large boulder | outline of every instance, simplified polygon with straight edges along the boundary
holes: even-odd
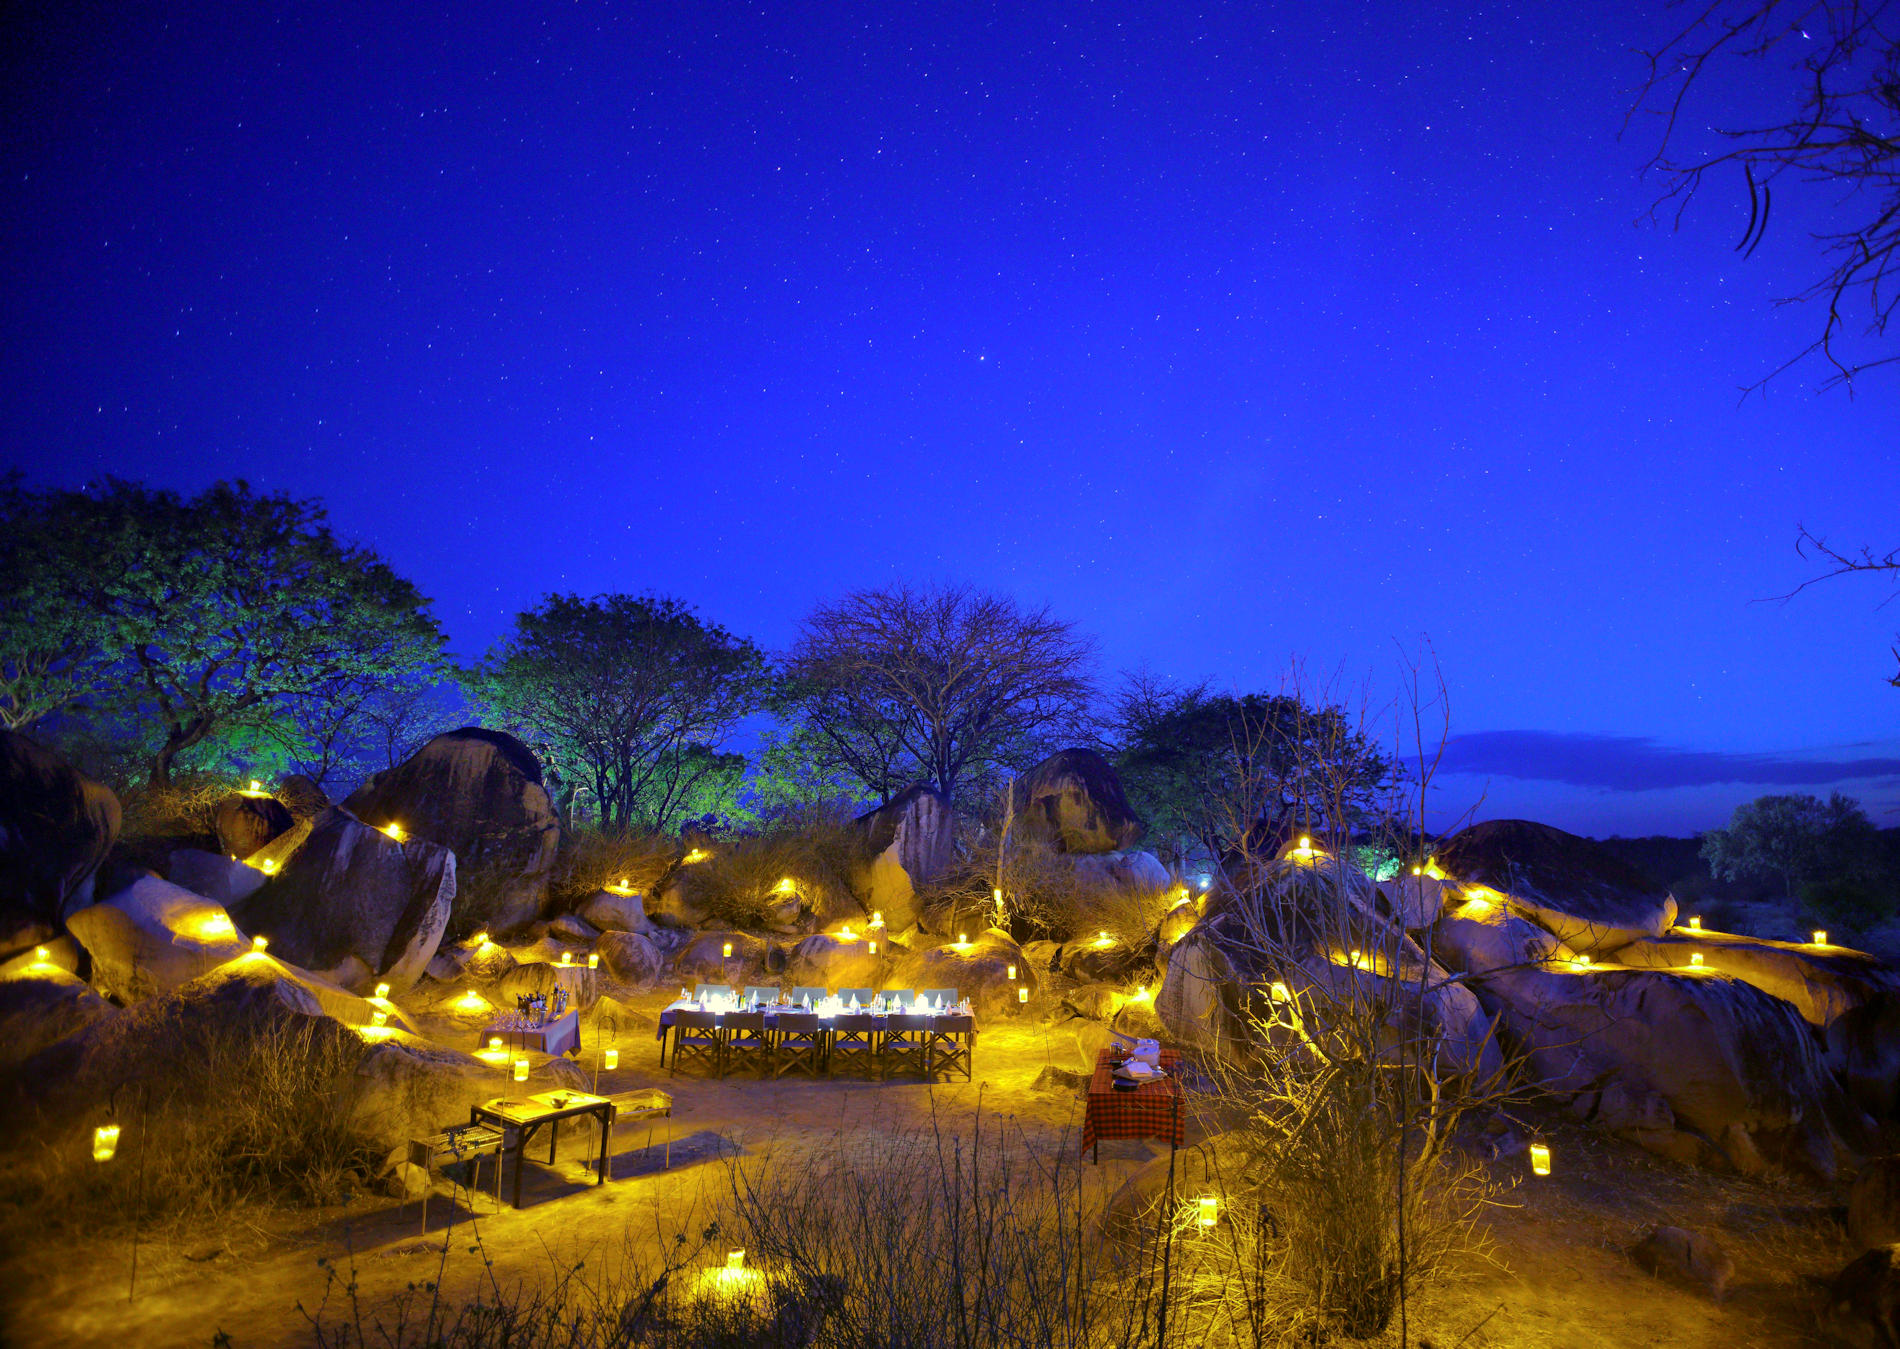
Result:
[[[233,859],[226,855],[193,848],[181,848],[173,851],[167,861],[167,878],[174,884],[224,906],[240,903],[264,885],[268,874],[260,868]]]
[[[1850,1186],[1847,1217],[1848,1234],[1855,1245],[1863,1249],[1892,1244],[1900,1240],[1900,1156],[1886,1155],[1869,1160],[1861,1168]]]
[[[1143,851],[1119,851],[1115,852],[1073,855],[1069,860],[1074,876],[1079,883],[1097,891],[1118,891],[1130,895],[1157,897],[1175,888],[1174,879],[1165,866],[1151,853]]]
[[[637,893],[603,889],[585,901],[577,911],[579,916],[594,927],[604,932],[623,932],[651,935],[653,924],[647,914],[643,898]]]
[[[1470,826],[1439,845],[1437,865],[1450,876],[1503,892],[1509,904],[1579,952],[1602,958],[1637,938],[1660,936],[1674,924],[1676,900],[1638,870],[1590,840],[1547,826],[1526,821],[1500,820]]]
[[[120,802],[111,790],[71,768],[55,754],[15,731],[0,730],[0,916],[40,920],[57,926],[69,910],[91,902],[93,876],[110,851],[121,824]]]
[[[888,986],[918,990],[925,988],[953,988],[971,1001],[980,1017],[998,1016],[1019,1007],[1018,988],[1028,987],[1032,999],[1039,997],[1042,981],[1014,940],[1001,930],[991,929],[979,933],[973,941],[920,949],[903,958],[887,982]],[[1012,980],[1007,971],[1014,966],[1017,975]]]
[[[247,859],[271,841],[289,831],[296,822],[289,810],[271,794],[257,790],[230,793],[218,801],[213,813],[214,830],[221,850],[228,856],[241,860]]]
[[[1145,833],[1145,825],[1129,804],[1117,774],[1104,757],[1092,750],[1071,747],[1054,754],[1017,779],[1011,788],[1015,825],[1024,838],[1044,841],[1057,851],[1073,853],[1108,853],[1130,848]]]
[[[223,906],[157,877],[147,876],[106,900],[76,911],[68,920],[69,929],[91,957],[93,983],[109,995],[127,1004],[169,992],[250,951],[249,939],[241,935]]]
[[[1471,898],[1445,913],[1420,940],[1428,942],[1432,957],[1450,969],[1479,975],[1506,968],[1543,966],[1554,961],[1571,961],[1575,954],[1555,936],[1501,904],[1482,898]]]
[[[1859,1106],[1878,1121],[1889,1120],[1900,1107],[1900,995],[1884,991],[1857,1006],[1849,1008],[1827,1025],[1825,1034],[1827,1064]]]
[[[684,982],[726,983],[736,988],[747,982],[762,982],[778,953],[770,942],[752,934],[727,930],[702,932],[684,947],[674,961],[675,976]],[[729,945],[731,954],[724,953]]]
[[[1706,965],[1759,988],[1794,1006],[1809,1023],[1821,1027],[1878,995],[1900,991],[1900,978],[1878,958],[1843,947],[1772,941],[1725,933],[1676,927],[1660,937],[1638,939],[1617,949],[1615,962],[1637,968],[1674,969],[1691,967],[1691,955],[1701,954]]]
[[[289,774],[276,784],[275,796],[289,811],[294,820],[301,822],[312,819],[333,804],[329,796],[315,780],[304,774]]]
[[[861,936],[851,939],[820,933],[805,937],[793,947],[787,959],[785,981],[788,987],[813,986],[836,990],[845,987],[869,987],[880,989],[889,982],[885,977],[892,968],[892,950],[881,941],[876,955],[870,952],[871,939]]]
[[[622,983],[643,987],[651,986],[657,982],[664,965],[664,956],[647,937],[634,932],[610,931],[601,935],[596,948],[605,966],[614,979]]]
[[[523,926],[542,916],[560,838],[559,823],[533,755],[518,739],[498,731],[469,727],[436,736],[400,766],[373,775],[342,804],[357,817],[379,828],[394,822],[413,838],[453,851],[464,897],[457,907],[456,933],[485,926],[501,932]]]
[[[854,823],[863,835],[868,860],[855,870],[853,881],[869,909],[885,913],[887,923],[896,930],[907,927],[920,917],[914,897],[918,888],[934,882],[954,861],[954,817],[948,800],[928,784],[918,783],[900,793],[888,803],[859,816]]]
[[[44,964],[22,968],[0,978],[0,1077],[8,1074],[47,1046],[118,1012],[86,983],[61,967]]]
[[[423,840],[398,841],[334,806],[311,823],[307,837],[265,886],[236,908],[233,914],[246,932],[269,936],[274,954],[345,984],[365,981],[348,973],[356,961],[380,982],[389,982],[397,993],[407,990],[425,972],[446,928],[457,889],[457,858],[445,848]]]
[[[1457,887],[1445,881],[1424,874],[1403,874],[1376,884],[1382,910],[1409,931],[1417,931],[1431,926],[1446,908],[1458,902],[1461,897]]]
[[[1725,1162],[1746,1174],[1773,1168],[1803,1168],[1828,1177],[1866,1141],[1865,1123],[1823,1061],[1814,1035],[1792,1006],[1742,981],[1714,972],[1690,975],[1622,968],[1592,969],[1561,962],[1543,967],[1505,967],[1472,979],[1479,995],[1496,1014],[1508,1044],[1525,1055],[1537,1080],[1553,1094],[1580,1098],[1580,1113],[1590,1115],[1589,1099],[1615,1085],[1621,1100],[1641,1102],[1653,1096],[1667,1104],[1671,1127],[1620,1129],[1631,1140],[1678,1159]]]

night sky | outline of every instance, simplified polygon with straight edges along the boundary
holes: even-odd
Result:
[[[1812,338],[1819,316],[1772,303],[1810,280],[1832,196],[1783,191],[1760,251],[1738,259],[1747,195],[1725,180],[1670,230],[1645,223],[1654,128],[1620,134],[1642,61],[1681,13],[1649,5],[899,5],[534,4],[205,6],[55,5],[14,8],[6,41],[0,462],[62,486],[113,473],[192,491],[222,476],[324,499],[340,532],[374,545],[433,597],[460,654],[474,655],[547,590],[663,592],[774,648],[814,602],[890,580],[965,581],[1052,606],[1099,638],[1106,672],[1136,665],[1241,691],[1276,687],[1290,659],[1389,692],[1400,653],[1430,636],[1450,687],[1454,740],[1441,804],[1601,833],[1688,832],[1762,792],[1848,790],[1900,824],[1900,692],[1885,685],[1900,612],[1878,583],[1851,578],[1771,603],[1813,572],[1791,548],[1798,523],[1851,547],[1900,545],[1900,374],[1869,374],[1850,398],[1804,366],[1746,401],[1738,393]],[[1697,116],[1780,114],[1782,83],[1737,70],[1706,91]]]

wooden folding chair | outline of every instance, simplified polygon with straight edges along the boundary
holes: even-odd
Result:
[[[847,1006],[855,996],[861,1007],[868,1009],[875,993],[870,987],[861,988],[840,988],[837,995],[841,1003]]]
[[[766,1018],[764,1012],[735,1012],[722,1015],[721,1019],[724,1037],[721,1077],[736,1067],[756,1069],[762,1077],[769,1074],[771,1045],[766,1028]]]
[[[930,1046],[929,1072],[931,1076],[961,1067],[968,1081],[973,1077],[973,1047],[975,1035],[974,1017],[940,1015],[933,1018],[929,1036]]]
[[[919,1004],[927,1004],[934,1009],[940,1004],[946,1010],[956,1007],[959,1001],[957,988],[927,988],[918,991],[917,1000]]]
[[[916,995],[913,989],[883,989],[882,994],[886,1007],[899,1006],[907,1011],[912,1008],[916,1000]]]
[[[776,986],[756,986],[748,985],[743,990],[741,1001],[748,1004],[756,997],[761,1006],[776,1004],[780,995],[780,989]]]
[[[732,989],[730,985],[722,984],[701,983],[695,986],[694,1001],[704,1004],[712,997],[732,997]]]
[[[932,1046],[932,1018],[924,1014],[901,1013],[887,1015],[878,1052],[879,1066],[885,1076],[895,1072],[927,1078],[930,1074]]]
[[[724,1033],[721,1027],[719,1014],[700,1011],[682,1010],[674,1013],[673,1029],[674,1039],[670,1072],[677,1076],[683,1061],[698,1061],[704,1064],[711,1075],[718,1076],[722,1072],[724,1053]]]
[[[771,1022],[771,1068],[774,1079],[794,1071],[808,1072],[815,1078],[825,1069],[825,1033],[822,1019],[815,1013],[781,1011]]]
[[[827,991],[824,987],[810,986],[795,986],[792,990],[791,997],[793,1005],[802,1007],[808,997],[815,1008],[827,995]]]
[[[859,1070],[872,1077],[878,1072],[877,1039],[884,1019],[866,1012],[855,1015],[844,1013],[831,1018],[826,1061],[828,1072]]]

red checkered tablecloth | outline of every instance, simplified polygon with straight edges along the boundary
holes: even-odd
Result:
[[[1125,1055],[1113,1048],[1101,1050],[1089,1085],[1081,1148],[1086,1152],[1102,1139],[1158,1138],[1178,1147],[1184,1144],[1184,1104],[1181,1084],[1174,1074],[1181,1060],[1177,1050],[1161,1049],[1158,1064],[1169,1075],[1131,1090],[1119,1089],[1113,1085],[1113,1070]]]

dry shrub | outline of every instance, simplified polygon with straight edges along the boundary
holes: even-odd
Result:
[[[242,1204],[322,1204],[340,1201],[380,1162],[380,1150],[352,1124],[349,1106],[364,1045],[358,1036],[330,1020],[285,1013],[220,1023],[144,1025],[136,1037],[103,1038],[73,1082],[24,1108],[39,1114],[0,1174],[0,1192],[48,1225],[108,1226],[131,1220],[185,1221],[222,1213]],[[110,1118],[123,1128],[116,1158],[102,1165],[91,1157],[92,1129]]]
[[[1015,847],[1005,859],[1002,884],[1013,927],[1025,936],[1045,936],[1058,942],[1106,931],[1125,947],[1140,947],[1152,938],[1171,901],[1174,885],[1158,890],[1120,886],[1078,867],[1076,858],[1055,852],[1039,842]],[[985,877],[984,893],[987,898],[992,881]]]
[[[552,888],[555,909],[572,908],[608,885],[619,885],[623,879],[636,893],[650,894],[677,862],[683,849],[679,841],[669,835],[632,830],[617,832],[581,826],[564,833]]]
[[[863,833],[841,814],[811,812],[753,834],[733,837],[712,847],[707,860],[679,867],[668,883],[679,884],[689,902],[704,909],[711,920],[742,929],[766,926],[774,903],[785,898],[773,892],[782,880],[791,879],[799,895],[816,911],[857,905],[852,883],[854,874],[866,860]]]

